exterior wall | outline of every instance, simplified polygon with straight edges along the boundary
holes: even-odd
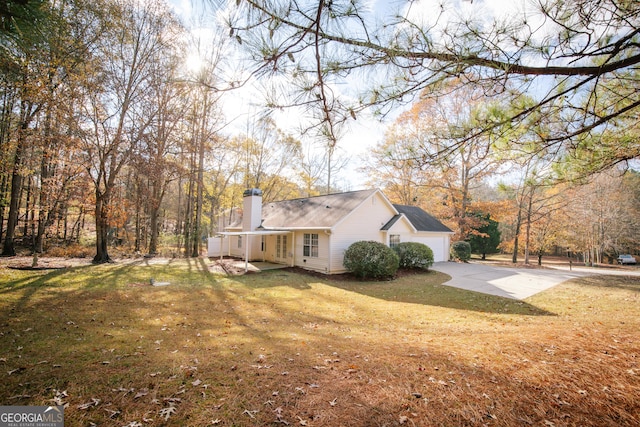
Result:
[[[346,271],[343,265],[344,253],[349,246],[357,241],[368,240],[375,241],[388,244],[387,233],[380,230],[395,214],[394,210],[379,193],[374,193],[372,197],[368,199],[333,229],[331,236],[331,243],[330,247],[331,255],[331,267],[329,273],[342,273]]]
[[[330,235],[323,230],[307,230],[303,231],[296,231],[293,239],[294,247],[287,250],[293,251],[294,257],[294,265],[307,269],[325,273],[329,273],[328,267],[330,242]],[[318,234],[318,257],[304,256],[304,234]]]
[[[240,257],[244,258],[245,254],[245,250],[246,240],[245,236],[229,236],[228,239],[229,239],[230,253],[233,256]],[[238,241],[241,240],[241,245],[239,248]]]
[[[400,242],[408,242],[412,241],[415,233],[413,229],[407,224],[407,220],[401,219],[394,224],[387,232],[386,234],[384,243],[388,246],[390,246],[390,235],[400,235]]]
[[[446,233],[437,233],[421,232],[413,235],[410,241],[422,243],[428,246],[432,249],[434,256],[434,261],[437,262],[449,261],[450,243],[450,234]]]
[[[248,236],[244,235],[242,236],[228,236],[224,239],[229,242],[224,245],[229,249],[224,254],[244,259],[244,258],[247,253],[247,245],[250,245],[249,250],[249,261],[263,261],[265,255],[262,251],[262,236]],[[238,240],[243,240],[239,248],[238,246]],[[210,237],[210,239],[216,239],[216,237]]]
[[[229,252],[229,243],[230,239],[228,238],[213,237],[209,237],[207,247],[207,257],[218,257],[227,255]]]

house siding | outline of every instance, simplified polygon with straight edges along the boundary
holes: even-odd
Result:
[[[409,226],[406,222],[406,218],[395,223],[385,234],[385,239],[384,243],[390,246],[390,242],[389,240],[391,235],[400,235],[400,243],[404,242],[408,242],[412,241],[413,236],[414,232]]]
[[[307,230],[305,231],[296,231],[294,241],[295,241],[294,254],[294,265],[307,269],[324,273],[328,273],[329,247],[329,235],[326,234],[324,230]],[[318,257],[304,256],[304,234],[318,234]],[[288,251],[291,252],[292,248],[288,248]]]
[[[358,241],[375,241],[388,244],[387,233],[380,230],[395,213],[393,209],[380,193],[376,192],[371,197],[367,199],[347,217],[333,228],[331,236],[331,261],[329,273],[341,273],[346,271],[343,265],[344,253],[350,245]]]
[[[229,240],[231,241],[229,242],[230,248],[230,252],[231,256],[239,257],[243,257],[245,256],[245,252],[246,238],[245,236],[239,237],[241,236],[230,236]],[[238,240],[242,238],[242,244],[240,249],[238,246]]]
[[[229,252],[229,239],[225,238],[213,237],[209,237],[208,242],[207,251],[208,257],[218,257],[227,255]]]

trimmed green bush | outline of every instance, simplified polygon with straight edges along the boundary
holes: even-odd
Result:
[[[348,271],[361,278],[380,278],[393,277],[399,267],[399,259],[394,250],[381,243],[373,241],[360,241],[352,244],[345,252],[343,264]]]
[[[471,246],[469,242],[463,241],[458,241],[451,244],[451,254],[452,258],[465,262],[467,262],[471,257]]]
[[[394,249],[399,257],[399,266],[402,268],[414,268],[427,270],[434,264],[434,257],[432,249],[424,244],[416,242],[401,242]]]

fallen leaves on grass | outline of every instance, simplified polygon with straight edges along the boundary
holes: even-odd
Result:
[[[69,396],[66,390],[62,391],[54,389],[55,395],[53,399],[51,399],[55,406],[62,406],[66,409],[69,405],[69,403],[65,401]]]
[[[23,365],[25,369],[6,376],[0,397],[14,404],[36,404],[45,402],[60,390],[59,401],[73,406],[67,413],[70,424],[138,427],[150,425],[304,425],[314,426],[419,425],[424,419],[435,425],[567,425],[596,426],[587,416],[597,417],[610,425],[632,425],[637,417],[640,368],[637,361],[638,292],[608,287],[605,292],[574,285],[549,291],[552,296],[527,303],[545,309],[535,313],[501,312],[502,300],[488,299],[487,307],[452,306],[447,298],[414,296],[408,305],[392,302],[375,294],[345,290],[319,278],[311,284],[291,272],[287,282],[300,281],[300,287],[283,285],[277,276],[247,276],[254,282],[217,281],[202,275],[191,287],[164,289],[126,289],[124,284],[141,280],[113,274],[114,286],[108,289],[78,285],[79,293],[57,284],[55,276],[28,295],[10,289],[0,303],[0,347],[4,349],[0,365],[5,372]],[[74,319],[46,343],[40,325]],[[460,296],[460,291],[437,290],[444,296]],[[44,359],[65,362],[52,370],[52,362],[35,362]],[[586,305],[600,309],[596,319]],[[485,300],[476,296],[474,304],[481,306]],[[422,281],[419,285],[426,295],[430,292]],[[16,356],[12,353],[18,347],[25,348]],[[622,303],[618,293],[632,302]],[[84,276],[85,284],[96,279]],[[40,341],[31,336],[42,332]],[[90,275],[102,274],[96,267]]]
[[[249,410],[245,409],[243,413],[244,414],[249,416],[250,418],[255,419],[257,414],[259,413],[259,410]]]
[[[168,407],[163,408],[159,411],[159,415],[164,418],[165,421],[169,421],[168,420],[172,415],[176,413],[176,407],[172,404],[170,403]]]
[[[91,400],[90,401],[83,404],[77,405],[78,409],[85,410],[89,409],[89,408],[98,406],[100,404],[101,400],[97,398],[91,398]]]

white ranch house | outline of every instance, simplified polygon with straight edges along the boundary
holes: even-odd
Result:
[[[346,271],[343,265],[343,256],[346,249],[355,241],[370,240],[381,242],[392,247],[401,242],[422,242],[432,249],[435,262],[447,261],[449,257],[450,239],[453,232],[439,221],[418,207],[392,204],[380,190],[376,189],[348,192],[262,204],[262,191],[253,188],[244,193],[242,212],[237,211],[221,222],[218,235],[208,238],[208,257],[234,256],[250,261],[265,261],[295,266],[328,274],[342,273]]]

